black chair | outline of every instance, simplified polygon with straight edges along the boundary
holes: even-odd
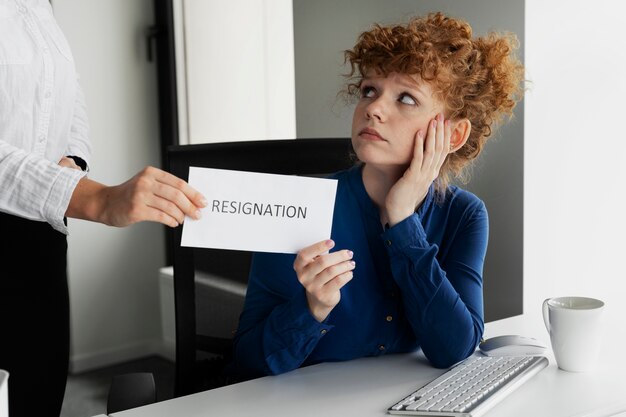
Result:
[[[203,271],[246,284],[251,256],[248,252],[181,247],[182,226],[170,231],[169,250],[173,258],[175,307],[176,355],[175,396],[180,396],[237,382],[223,377],[222,369],[232,359],[232,333],[226,335],[198,334],[196,314],[198,310],[195,277],[196,271]],[[190,166],[304,176],[321,176],[353,166],[351,141],[347,138],[253,141],[172,146],[167,149],[167,169],[177,177],[187,180]],[[202,317],[210,321],[213,317]]]

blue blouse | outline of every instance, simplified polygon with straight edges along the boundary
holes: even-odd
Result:
[[[369,197],[363,183],[360,165],[332,175],[338,182],[331,237],[336,243],[334,249],[352,249],[356,264],[353,279],[341,289],[341,300],[321,324],[309,312],[304,288],[299,282],[293,268],[294,254],[256,253],[253,257],[245,302],[235,337],[234,372],[249,377],[283,373],[299,367],[326,361],[339,361],[398,352],[409,352],[420,348],[435,367],[447,367],[467,357],[474,351],[482,336],[484,327],[483,312],[482,274],[488,239],[488,217],[484,203],[472,193],[453,186],[449,187],[444,202],[435,202],[433,186],[417,212],[386,231],[381,225],[379,210]]]

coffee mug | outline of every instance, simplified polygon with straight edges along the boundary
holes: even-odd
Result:
[[[558,367],[563,370],[573,372],[585,372],[593,369],[599,355],[601,335],[601,315],[604,308],[604,302],[593,298],[581,297],[557,297],[546,299],[543,303],[543,316],[546,327],[550,336],[551,344]]]

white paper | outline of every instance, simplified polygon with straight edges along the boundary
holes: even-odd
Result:
[[[330,238],[336,191],[337,180],[331,179],[291,176],[194,167],[190,167],[188,183],[204,195],[208,202],[207,207],[201,209],[202,218],[197,221],[188,217],[184,220],[181,246],[242,250],[263,252],[296,253],[300,250],[317,242]]]

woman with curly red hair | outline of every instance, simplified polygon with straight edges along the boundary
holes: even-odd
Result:
[[[513,54],[517,45],[514,35],[491,34],[475,39],[468,23],[437,13],[412,19],[406,25],[376,26],[360,35],[354,48],[344,52],[351,69],[345,93],[357,97],[352,126],[352,144],[359,161],[353,168],[332,175],[338,182],[331,240],[315,243],[295,255],[259,253],[254,255],[244,308],[235,338],[235,372],[247,377],[282,373],[310,364],[421,349],[433,366],[448,367],[473,353],[484,332],[482,274],[488,239],[488,219],[485,205],[477,196],[450,183],[453,178],[464,180],[464,170],[480,153],[495,124],[510,115],[522,92],[523,67]]]

